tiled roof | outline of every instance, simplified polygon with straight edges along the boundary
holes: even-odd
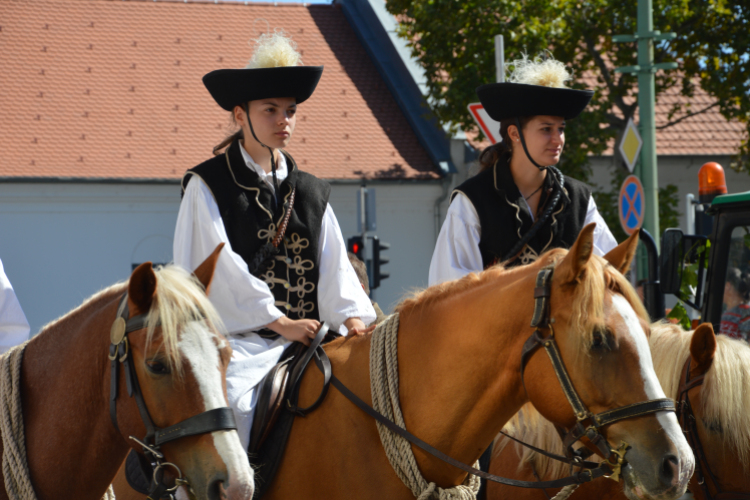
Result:
[[[85,0],[3,0],[0,4],[0,117],[2,121],[0,177],[21,177],[179,179],[185,170],[210,157],[212,147],[230,132],[229,114],[217,107],[201,83],[201,76],[213,69],[243,67],[253,52],[247,41],[270,29],[282,28],[297,42],[305,64],[326,66],[316,93],[299,107],[297,126],[289,150],[302,169],[325,179],[385,178],[436,178],[440,176],[338,6],[332,5],[212,3],[196,2]]]
[[[657,151],[659,155],[736,155],[745,129],[743,125],[736,120],[729,121],[720,114],[718,105],[709,107],[718,101],[699,88],[695,89],[694,97],[688,98],[681,95],[678,88],[673,87],[661,93],[658,97],[655,109],[655,122],[657,127],[684,117],[687,113],[677,114],[670,119],[668,114],[675,103],[690,104],[689,113],[696,113],[710,107],[708,111],[694,115],[664,129],[657,129]]]
[[[743,125],[735,120],[729,121],[720,114],[718,105],[711,106],[717,101],[697,85],[693,97],[688,98],[680,94],[679,88],[675,87],[662,92],[658,97],[655,108],[655,115],[657,146],[657,155],[662,156],[682,155],[691,156],[720,155],[733,155],[737,153],[745,130]],[[675,103],[690,104],[689,113],[679,113],[670,118],[669,113]],[[487,140],[477,141],[477,134],[467,133],[472,146],[480,150],[490,145]],[[614,140],[602,155],[608,156],[613,154]],[[696,113],[708,108],[707,111],[685,118],[690,113]],[[665,128],[657,128],[671,122],[678,122]],[[634,122],[638,123],[637,112]],[[592,85],[595,85],[595,79],[591,79]]]

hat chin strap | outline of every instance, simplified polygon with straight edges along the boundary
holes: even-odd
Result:
[[[243,107],[245,111],[247,119],[248,124],[252,135],[255,140],[262,146],[268,149],[270,153],[271,159],[272,173],[275,192],[274,193],[274,200],[277,205],[278,203],[277,197],[278,197],[279,188],[276,171],[276,164],[274,156],[274,150],[259,140],[256,135],[249,115],[249,108],[248,103],[244,103]]]
[[[542,166],[537,163],[532,157],[529,152],[522,132],[520,121],[518,117],[516,117],[515,120],[520,139],[523,149],[527,157],[531,163],[539,169],[542,170],[549,168],[549,166]]]

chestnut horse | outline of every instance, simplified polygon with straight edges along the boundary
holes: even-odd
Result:
[[[144,327],[129,334],[129,349],[146,406],[155,426],[164,428],[206,411],[226,406],[225,372],[232,352],[229,344],[213,325],[222,325],[204,290],[211,282],[219,249],[196,270],[197,279],[178,267],[170,266],[154,271],[149,263],[138,266],[127,283],[117,284],[96,294],[74,310],[46,326],[27,344],[22,361],[21,388],[27,459],[31,482],[39,500],[101,500],[130,448],[143,449],[130,436],[142,439],[146,432],[134,399],[129,399],[124,375],[119,377],[119,394],[116,407],[118,431],[110,418],[110,329],[120,313],[117,307],[126,292],[130,317],[148,314]],[[243,453],[236,430],[222,430],[172,441],[161,447],[165,460],[180,467],[197,498],[215,500],[220,498],[249,499],[254,489],[252,472]],[[0,499],[8,499],[4,481]]]
[[[554,334],[576,390],[593,413],[664,396],[653,372],[643,327],[646,315],[635,293],[617,269],[628,267],[638,241],[634,237],[610,253],[611,265],[592,254],[594,224],[585,227],[571,250],[553,249],[531,265],[508,269],[498,266],[425,291],[399,305],[398,357],[400,402],[407,430],[443,452],[465,463],[474,463],[504,425],[526,401],[532,401],[544,414],[560,425],[569,426],[577,422],[548,359],[542,354],[534,353],[527,364],[524,389],[520,372],[522,347],[533,330],[529,326],[534,308],[534,288],[538,272],[546,266],[555,266],[551,284],[550,316],[554,317]],[[336,390],[331,389],[319,409],[294,422],[281,466],[264,499],[414,499],[411,490],[402,483],[388,461],[374,421]],[[608,428],[606,437],[617,446],[624,439],[632,448],[625,456],[636,458],[631,474],[646,493],[667,500],[682,496],[693,471],[693,457],[673,413],[658,412],[637,419],[620,421]],[[340,338],[325,346],[336,377],[365,402],[372,403],[369,369],[370,335]],[[445,489],[463,483],[467,474],[412,446],[417,463],[425,479]],[[303,377],[300,393],[300,406],[310,405],[319,395],[324,380],[319,370],[310,367]],[[601,351],[595,338],[603,335],[620,349],[607,353],[604,359],[589,354]]]
[[[680,387],[685,377],[683,369],[690,359],[690,379],[704,375],[703,384],[691,388],[688,393],[701,446],[707,464],[699,464],[688,487],[696,499],[703,500],[716,497],[719,492],[741,492],[750,499],[750,409],[750,347],[746,342],[729,338],[724,335],[715,336],[711,325],[703,324],[693,332],[685,332],[678,326],[665,323],[657,323],[651,326],[650,344],[656,372],[666,393],[672,398],[680,399]],[[495,474],[533,481],[538,480],[535,476],[547,480],[568,475],[568,466],[543,457],[499,435],[489,471]],[[525,406],[511,421],[504,431],[523,441],[556,453],[563,452],[559,436],[552,424],[543,418],[531,407]],[[581,486],[570,498],[577,499],[598,498],[611,499],[626,499],[622,486],[616,482],[600,479]],[[526,490],[493,484],[488,488],[488,499],[502,499],[511,496],[520,500],[544,500],[556,494],[558,490]]]

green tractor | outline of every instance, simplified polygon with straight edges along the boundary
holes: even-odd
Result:
[[[657,264],[653,241],[647,233],[643,237],[649,256],[649,281],[644,288],[644,302],[653,319],[664,318],[664,294],[675,294],[681,301],[700,312],[701,322],[711,322],[716,332],[721,332],[722,315],[727,311],[737,311],[742,305],[731,301],[728,282],[732,282],[734,275],[750,274],[750,192],[727,194],[723,169],[717,163],[707,163],[699,170],[699,200],[695,205],[696,232],[701,234],[685,235],[680,229],[668,229],[662,237],[661,255]],[[750,309],[746,300],[742,303],[749,311],[747,315],[750,328]]]

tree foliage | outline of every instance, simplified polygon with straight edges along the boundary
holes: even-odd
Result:
[[[410,0],[388,0],[386,8],[400,20],[399,31],[424,69],[432,109],[440,122],[452,129],[477,130],[466,105],[477,100],[475,87],[495,81],[494,35],[504,34],[506,61],[549,50],[555,58],[569,64],[576,77],[573,88],[586,88],[583,76],[596,79],[594,97],[586,112],[568,124],[566,149],[559,167],[567,174],[587,182],[590,176],[587,156],[603,154],[609,140],[617,137],[637,109],[637,87],[637,76],[613,72],[614,68],[637,64],[637,43],[612,43],[612,35],[637,32],[637,2],[617,0]],[[654,29],[678,32],[677,40],[656,43],[654,51],[655,62],[678,61],[680,70],[656,73],[656,93],[677,86],[685,96],[693,96],[696,84],[716,98],[723,116],[737,119],[750,126],[750,63],[747,59],[750,42],[750,3],[746,0],[654,0]],[[747,134],[733,166],[750,172]],[[701,113],[707,109],[695,109],[689,105],[671,110],[673,122],[688,113]]]

